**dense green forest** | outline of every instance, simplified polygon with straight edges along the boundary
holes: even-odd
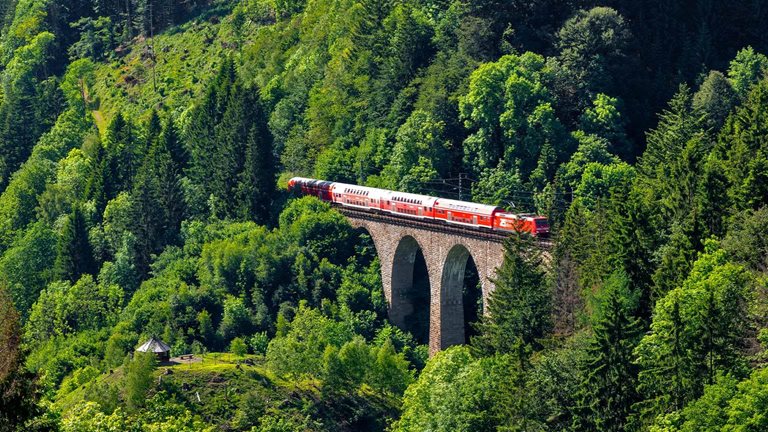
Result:
[[[0,0],[0,431],[219,431],[701,431],[762,432],[768,428],[768,69],[768,1],[570,0]],[[524,234],[510,237],[492,294],[467,343],[428,357],[427,340],[389,324],[377,253],[371,239],[323,201],[292,196],[284,186],[295,175],[467,199],[549,216],[555,245],[543,255]],[[172,356],[193,353],[200,362],[167,367],[133,350],[153,335],[170,345]]]

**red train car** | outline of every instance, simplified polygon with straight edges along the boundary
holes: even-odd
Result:
[[[340,206],[385,212],[412,218],[440,221],[447,224],[460,225],[481,229],[527,232],[538,237],[548,236],[549,232],[549,225],[546,217],[528,214],[517,214],[507,212],[500,207],[469,202],[432,197],[432,196],[399,192],[348,184],[297,177],[291,179],[288,184],[290,189],[296,190],[305,195],[311,195]]]
[[[549,227],[547,217],[527,214],[517,214],[505,212],[499,212],[496,216],[494,224],[494,229],[505,231],[527,232],[535,236],[541,237],[549,235]]]
[[[382,210],[394,214],[404,215],[410,217],[425,219],[433,219],[435,204],[438,198],[424,195],[390,191],[385,191],[385,201]]]
[[[335,182],[298,177],[295,177],[289,180],[288,184],[289,190],[296,190],[305,195],[315,196],[324,201],[332,201],[332,193],[331,189]]]
[[[439,220],[452,224],[492,229],[494,228],[494,221],[496,213],[502,211],[500,207],[469,202],[438,198],[435,203],[435,219]]]
[[[355,185],[340,183],[333,183],[332,189],[332,202],[345,206],[371,210],[380,210],[382,205],[383,196],[386,191],[379,189]]]

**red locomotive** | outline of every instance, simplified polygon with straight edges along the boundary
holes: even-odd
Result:
[[[549,232],[549,225],[546,217],[529,214],[516,214],[507,212],[501,207],[435,197],[314,179],[295,177],[288,182],[289,189],[294,190],[304,195],[311,195],[340,206],[401,215],[405,217],[440,221],[444,223],[467,226],[480,229],[526,232],[538,237],[547,236]]]

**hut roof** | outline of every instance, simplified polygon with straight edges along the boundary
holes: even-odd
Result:
[[[139,352],[144,352],[163,353],[170,352],[171,348],[161,340],[153,336],[146,342],[138,348],[135,350]]]

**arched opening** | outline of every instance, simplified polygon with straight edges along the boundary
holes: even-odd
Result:
[[[390,319],[396,326],[413,334],[418,342],[424,344],[429,344],[430,304],[430,288],[428,271],[423,253],[417,241],[413,237],[405,236],[399,243],[395,253],[392,270],[392,298],[389,311]]]
[[[466,343],[475,332],[471,324],[478,320],[482,310],[482,291],[480,287],[480,278],[473,258],[465,246],[459,244],[450,249],[443,267],[441,281],[441,348],[446,348],[453,345]]]
[[[464,343],[469,343],[471,337],[477,335],[477,331],[474,325],[482,316],[483,306],[482,287],[478,270],[472,256],[468,255],[467,263],[465,269],[463,286],[462,291],[462,301],[464,320]]]

